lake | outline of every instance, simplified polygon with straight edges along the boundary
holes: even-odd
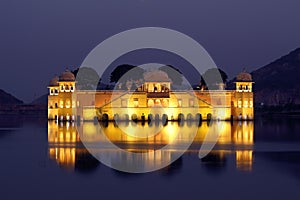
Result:
[[[199,199],[203,198],[220,199],[300,199],[300,118],[283,116],[264,118],[258,118],[253,122],[216,122],[208,123],[204,121],[200,124],[193,122],[185,122],[181,124],[176,122],[170,122],[166,125],[128,122],[110,123],[100,125],[89,122],[78,124],[48,122],[45,116],[0,116],[0,123],[0,199],[82,199],[91,198],[108,199]],[[107,166],[93,157],[98,155],[106,157],[106,161],[114,168],[131,165],[133,161],[132,154],[122,154],[106,145],[109,141],[114,146],[126,152],[135,153],[147,153],[147,156],[140,157],[134,170],[154,169],[164,160],[168,160],[171,164],[159,170],[146,173],[130,173],[122,172]],[[199,159],[199,150],[206,141],[213,143],[214,138],[206,139],[208,134],[218,133],[216,144],[212,150],[203,158]],[[100,147],[90,148],[90,143],[105,144]],[[187,150],[181,148],[183,143],[190,146]],[[155,131],[155,135],[146,132],[150,129]],[[159,150],[169,146],[165,151]],[[100,128],[103,134],[98,134]]]

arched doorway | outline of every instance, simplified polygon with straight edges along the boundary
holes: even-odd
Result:
[[[114,121],[119,121],[119,115],[118,114],[114,114],[114,118],[113,116]]]
[[[162,117],[162,123],[164,126],[167,125],[168,121],[168,115],[167,114],[163,114]]]
[[[192,121],[193,119],[192,114],[190,113],[188,113],[187,118],[188,121]]]
[[[179,115],[178,113],[178,121],[183,121],[184,119],[184,114],[180,113]]]
[[[132,114],[131,119],[133,119],[131,120],[135,122],[139,119],[138,118],[136,114]]]
[[[145,116],[144,113],[142,113],[141,118],[142,122],[146,121],[145,120]]]
[[[199,113],[197,113],[195,118],[197,122],[198,120],[199,122],[202,121],[202,115]]]
[[[153,120],[153,115],[152,114],[148,114],[148,122],[154,121]]]
[[[160,119],[160,118],[159,114],[155,114],[155,121],[159,121]]]
[[[98,122],[98,117],[96,116],[94,116],[94,121],[93,119],[94,124],[97,124]]]
[[[102,115],[102,121],[104,121],[104,122],[109,120],[109,118],[108,113],[107,115],[106,113]]]
[[[212,114],[210,113],[207,114],[207,119],[208,121],[212,120]]]
[[[123,118],[125,121],[129,121],[129,115],[128,114],[124,114]]]

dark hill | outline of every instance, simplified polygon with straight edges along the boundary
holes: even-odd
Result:
[[[279,106],[277,105],[296,104],[300,104],[300,48],[297,49],[267,65],[256,70],[251,73],[253,77],[254,82],[255,102],[260,104],[262,103],[265,105],[272,105]]]
[[[1,108],[3,106],[12,105],[16,105],[23,104],[23,101],[22,101],[18,99],[12,95],[8,93],[1,89],[0,90],[0,104]]]
[[[33,100],[30,104],[33,105],[43,105],[47,106],[48,102],[48,94],[45,94]]]

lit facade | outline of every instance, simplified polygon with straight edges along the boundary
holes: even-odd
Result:
[[[171,91],[171,81],[166,73],[160,71],[150,72],[144,76],[144,83],[142,84],[133,91],[127,90],[100,90],[94,91],[76,90],[76,84],[74,75],[68,70],[51,80],[49,85],[48,106],[48,119],[62,121],[88,121],[101,120],[105,121],[114,120],[163,120],[161,121],[175,120],[252,120],[254,116],[254,110],[252,84],[253,84],[251,74],[244,72],[240,73],[236,78],[236,90],[224,90],[222,87],[218,90],[197,90]]]

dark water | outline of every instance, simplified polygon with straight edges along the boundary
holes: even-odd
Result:
[[[198,159],[198,150],[201,137],[193,143],[189,151],[169,166],[158,171],[142,174],[130,174],[114,170],[98,162],[84,147],[79,140],[77,135],[64,126],[50,124],[41,117],[5,117],[1,116],[0,124],[0,199],[84,199],[88,198],[99,199],[201,199],[214,199],[300,199],[300,118],[280,117],[265,119],[258,119],[253,123],[232,124],[225,122],[227,128],[212,152],[202,160]],[[181,130],[187,130],[189,125],[185,124]],[[114,138],[113,128],[108,130]],[[203,124],[200,128],[210,128]],[[121,140],[115,137],[116,141]]]

